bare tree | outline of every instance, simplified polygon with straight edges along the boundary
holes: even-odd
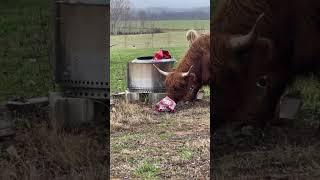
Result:
[[[141,27],[144,28],[145,27],[146,13],[144,10],[140,10],[138,13],[138,19],[139,17]]]
[[[130,4],[131,6],[130,0],[111,0],[110,4],[111,20],[110,24],[111,26],[111,33],[116,34],[118,34],[117,33],[123,24],[127,25],[130,13]]]

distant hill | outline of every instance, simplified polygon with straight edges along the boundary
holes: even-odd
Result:
[[[175,8],[155,7],[149,7],[151,8],[142,9],[136,8],[131,10],[131,20],[138,20],[142,18],[145,20],[209,20],[210,18],[210,7],[202,7],[185,9]]]

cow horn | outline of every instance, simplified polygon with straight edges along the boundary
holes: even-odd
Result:
[[[171,73],[163,71],[153,64],[153,66],[157,69],[159,73],[165,76],[167,76]]]
[[[264,13],[263,13],[257,18],[256,22],[251,30],[248,34],[238,37],[231,38],[230,43],[232,49],[237,50],[245,48],[252,44],[255,40],[256,40],[257,36],[256,28],[259,22],[260,22],[264,15]]]
[[[188,72],[182,73],[182,77],[186,77],[189,76],[190,73],[193,67],[193,65],[189,68]]]

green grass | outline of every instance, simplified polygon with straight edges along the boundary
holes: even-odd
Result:
[[[147,161],[143,161],[140,166],[136,169],[135,168],[134,174],[138,177],[144,179],[160,179],[156,177],[161,171],[161,169],[160,168],[156,166],[156,164]]]
[[[112,144],[112,146],[113,150],[117,152],[122,150],[124,149],[133,148],[135,147],[132,147],[133,142],[136,142],[140,140],[138,139],[144,138],[144,135],[140,134],[126,134],[126,135],[119,137],[117,137],[113,140],[117,143]]]
[[[193,153],[192,149],[185,147],[183,147],[179,149],[178,153],[179,157],[183,160],[188,160],[192,159],[192,158],[194,154],[194,151]]]
[[[320,80],[319,75],[314,74],[310,74],[310,76],[308,77],[298,77],[294,83],[287,89],[287,94],[300,97],[302,100],[302,107],[300,112],[298,115],[300,121],[304,120],[313,121],[319,121],[320,117]]]
[[[174,134],[171,132],[164,132],[160,134],[159,133],[159,138],[162,140],[167,140],[171,138]]]
[[[19,0],[14,2],[10,1],[3,1],[0,8],[0,68],[0,101],[5,100],[12,96],[19,96],[28,97],[44,95],[51,89],[51,73],[49,63],[49,49],[51,42],[49,37],[50,33],[49,18],[50,14],[49,7],[49,2],[34,0]]]

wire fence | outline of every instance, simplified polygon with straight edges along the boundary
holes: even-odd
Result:
[[[160,33],[170,32],[175,31],[186,31],[190,29],[193,29],[199,31],[203,31],[207,28],[203,27],[197,28],[172,28],[154,27],[133,27],[127,26],[129,27],[118,27],[116,31],[115,32],[111,32],[111,35],[126,35],[143,34]]]
[[[136,28],[137,31],[131,31],[131,33],[126,33],[122,35],[115,36],[114,38],[111,38],[111,47],[117,46],[115,47],[117,48],[150,48],[167,47],[188,46],[188,45],[185,34],[189,29],[160,29],[160,33],[158,30],[155,31],[150,28]],[[210,32],[208,30],[200,28],[198,29],[194,29],[197,30],[198,34]],[[127,30],[129,29],[125,28],[121,30]]]

